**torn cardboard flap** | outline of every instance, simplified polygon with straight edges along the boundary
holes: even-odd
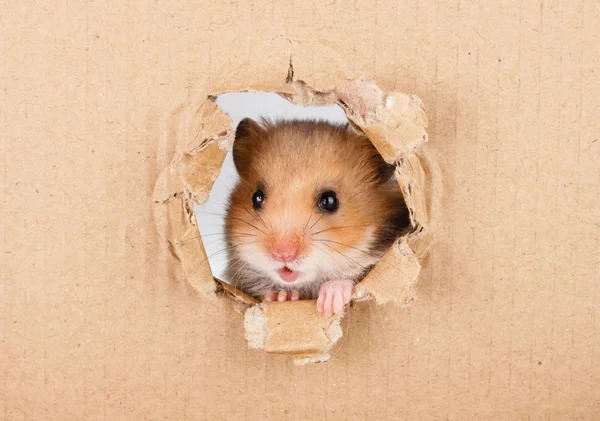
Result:
[[[260,301],[256,299],[242,291],[234,287],[226,282],[219,280],[215,278],[217,285],[217,290],[222,291],[232,296],[233,298],[241,303],[251,305],[260,303]]]
[[[233,137],[231,130],[231,120],[212,100],[204,100],[200,106],[186,113],[175,112],[183,121],[179,122],[175,135],[170,137],[174,151],[170,165],[163,170],[156,183],[153,194],[153,200],[157,203],[163,203],[175,196],[185,193],[193,195],[193,199],[196,203],[203,204],[207,200],[213,185],[220,171],[228,149],[232,145]],[[202,167],[202,171],[197,170]]]
[[[295,359],[297,364],[328,361],[329,357],[328,352],[342,336],[339,316],[328,318],[316,314],[316,300],[304,300],[293,302],[270,302],[254,306],[246,311],[245,320],[246,337],[251,348],[262,349],[270,353],[291,354]]]
[[[218,176],[227,153],[227,149],[220,146],[218,139],[209,143],[202,149],[202,153],[189,154],[189,153],[184,154],[176,165],[176,168],[185,186],[187,192],[191,193],[193,202],[202,205],[207,201],[214,183]],[[202,167],[202,171],[197,170]]]
[[[358,300],[374,299],[377,304],[391,303],[401,306],[408,304],[414,296],[414,289],[420,270],[420,261],[424,256],[432,239],[429,229],[429,202],[432,196],[427,194],[430,164],[425,156],[419,153],[420,146],[427,141],[427,121],[422,102],[415,96],[402,93],[385,93],[372,81],[358,79],[327,91],[317,91],[301,80],[289,81],[284,85],[258,83],[260,87],[268,86],[294,103],[319,105],[340,104],[355,127],[366,133],[387,162],[397,164],[398,182],[403,193],[411,216],[412,231],[399,241],[355,288],[353,299]],[[210,97],[198,108],[191,121],[197,125],[191,131],[202,129],[201,141],[179,142],[194,148],[175,155],[169,171],[163,171],[164,177],[180,177],[180,182],[164,181],[156,186],[183,186],[184,194],[169,195],[164,187],[154,192],[181,202],[180,210],[187,215],[177,219],[185,226],[179,231],[184,236],[169,240],[178,245],[175,249],[191,284],[203,294],[216,290],[216,281],[234,299],[249,306],[245,315],[246,338],[252,348],[260,348],[269,353],[280,353],[293,355],[299,363],[326,361],[330,350],[342,335],[338,317],[329,319],[315,312],[315,301],[302,301],[256,304],[256,300],[228,285],[214,279],[194,220],[193,203],[204,204],[218,175],[228,149],[232,144],[231,120],[226,119]],[[252,87],[243,90],[257,90]]]
[[[175,251],[182,264],[182,266],[188,280],[195,290],[204,296],[208,296],[215,292],[216,285],[212,279],[212,274],[210,268],[207,264],[208,258],[202,241],[198,241],[199,237],[199,233],[197,227],[191,223],[186,225],[186,230],[181,236],[180,240],[173,243]],[[174,205],[178,202],[173,201]]]
[[[188,192],[196,203],[204,204],[208,198],[213,185],[218,176],[228,149],[233,144],[233,135],[231,131],[231,119],[226,114],[222,113],[219,107],[212,101],[208,100],[201,105],[191,118],[190,134],[194,134],[191,142],[182,142],[185,146],[184,150],[177,156],[175,156],[171,167],[177,171]]]
[[[335,91],[340,104],[344,109],[349,119],[366,134],[385,160],[390,163],[396,163],[400,157],[404,157],[428,140],[426,131],[428,123],[423,103],[417,96],[404,93],[391,93],[387,95],[373,82],[361,78]]]
[[[414,298],[414,287],[421,268],[418,260],[404,238],[398,243],[392,247],[359,284],[356,285],[353,299],[358,300],[372,298],[379,304],[392,303],[401,306],[408,304]]]
[[[183,139],[179,142],[183,145],[182,152],[194,153],[200,150],[208,143],[217,139],[226,138],[227,133],[231,128],[231,120],[229,116],[223,113],[219,107],[212,101],[204,101],[196,111],[189,117],[190,121],[188,134],[191,139]],[[220,143],[221,147],[225,148],[232,145]]]

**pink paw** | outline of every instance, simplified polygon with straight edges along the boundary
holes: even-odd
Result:
[[[348,280],[333,280],[324,283],[320,289],[317,301],[317,311],[320,313],[324,313],[326,317],[330,317],[334,314],[342,314],[345,305],[349,303],[352,296],[353,282]]]
[[[263,302],[268,302],[277,301],[281,302],[286,301],[294,301],[299,300],[301,294],[297,291],[288,292],[286,291],[282,290],[277,293],[276,291],[271,291],[267,292],[263,298]]]

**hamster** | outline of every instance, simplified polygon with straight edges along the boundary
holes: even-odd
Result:
[[[394,175],[395,167],[386,163],[366,136],[353,131],[348,124],[338,125],[322,121],[303,120],[255,121],[247,118],[241,121],[236,130],[233,151],[234,164],[240,177],[230,196],[225,222],[229,261],[227,272],[232,284],[255,298],[266,301],[281,301],[317,298],[317,311],[329,317],[343,312],[344,306],[350,302],[354,285],[361,280],[390,247],[409,227],[408,210]]]

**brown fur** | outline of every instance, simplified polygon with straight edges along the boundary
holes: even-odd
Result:
[[[380,156],[366,136],[355,133],[347,126],[311,121],[283,121],[275,123],[264,121],[260,124],[247,119],[238,126],[233,153],[235,164],[241,179],[231,195],[226,222],[231,263],[230,268],[231,281],[250,293],[259,297],[274,286],[257,268],[249,269],[244,263],[237,247],[251,241],[263,253],[268,254],[268,246],[278,239],[287,238],[297,245],[303,257],[317,252],[345,262],[335,276],[351,277],[354,281],[359,281],[373,261],[379,258],[408,225],[408,213],[396,181],[388,182],[394,171]],[[318,196],[328,189],[336,192],[340,205],[335,213],[324,213],[317,206]],[[327,280],[328,274],[318,274],[314,281],[300,288],[303,298],[314,298],[319,286]],[[252,196],[258,187],[263,190],[266,198],[263,208],[255,211],[252,205]],[[374,238],[367,246],[361,243],[368,229],[374,230]],[[353,253],[356,258],[343,258]]]

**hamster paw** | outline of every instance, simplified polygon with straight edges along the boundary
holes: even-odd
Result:
[[[317,311],[320,313],[324,313],[326,317],[331,317],[334,313],[339,315],[343,313],[344,306],[350,302],[352,296],[353,286],[353,282],[348,280],[331,280],[323,284],[320,289],[317,301]]]
[[[284,291],[286,290],[282,290],[278,292],[274,291],[270,291],[265,294],[263,298],[263,302],[268,302],[277,301],[281,302],[286,301],[294,301],[299,300],[300,296],[299,292],[295,290],[290,292]]]

